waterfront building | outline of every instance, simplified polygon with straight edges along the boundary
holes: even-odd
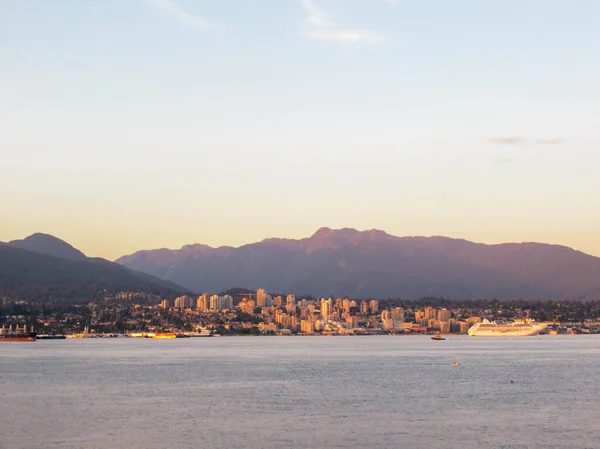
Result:
[[[449,333],[450,331],[450,322],[448,321],[439,321],[439,330],[443,333]]]
[[[432,307],[426,307],[424,313],[424,318],[429,319],[434,319],[436,316],[435,309]]]
[[[441,308],[443,309],[437,310],[437,319],[440,321],[449,321],[451,317],[451,312],[445,308]]]
[[[314,333],[314,323],[308,320],[302,320],[301,323],[301,332],[306,334],[310,334]]]
[[[404,310],[400,307],[397,307],[393,309],[391,313],[391,317],[392,319],[400,322],[404,322],[404,318],[405,314]]]

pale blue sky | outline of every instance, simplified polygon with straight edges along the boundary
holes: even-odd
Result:
[[[238,245],[271,236],[296,238],[310,235],[320,226],[382,229],[396,235],[445,235],[489,243],[508,241],[540,241],[567,245],[600,256],[600,2],[593,0],[435,0],[11,0],[0,0],[0,208],[0,240],[20,238],[37,231],[55,234],[91,255],[112,258],[144,248],[176,247],[193,242]]]

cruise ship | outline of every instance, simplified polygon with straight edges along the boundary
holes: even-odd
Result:
[[[530,320],[527,320],[523,322],[516,322],[504,324],[500,324],[483,319],[483,321],[472,326],[468,331],[468,335],[473,336],[507,337],[510,336],[529,336],[536,335],[545,330],[549,324],[545,323],[536,323]]]

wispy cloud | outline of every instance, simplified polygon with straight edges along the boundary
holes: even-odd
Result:
[[[525,139],[524,139],[520,137],[495,137],[487,139],[487,142],[491,143],[509,145],[513,145],[525,142]]]
[[[540,144],[558,144],[563,142],[563,138],[548,138],[528,139],[521,137],[495,137],[485,140],[489,143],[507,145],[527,144],[531,143]]]
[[[534,142],[537,144],[559,144],[563,142],[563,139],[561,138],[543,138],[539,139],[534,139]]]
[[[309,25],[318,26],[333,26],[333,23],[327,19],[325,12],[319,7],[311,0],[297,0],[305,10],[307,14],[307,21]]]
[[[374,43],[383,41],[382,37],[377,34],[367,30],[342,28],[330,20],[325,12],[312,0],[297,0],[307,14],[306,20],[307,28],[304,33],[306,37],[317,40],[349,43],[370,42]]]
[[[206,31],[214,30],[219,28],[219,26],[213,22],[197,15],[184,10],[174,2],[171,0],[144,0],[149,4],[153,6],[164,14],[186,25],[199,30]]]

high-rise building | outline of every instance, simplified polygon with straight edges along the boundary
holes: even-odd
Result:
[[[163,309],[168,309],[169,307],[169,301],[167,299],[163,299],[160,304]]]
[[[265,300],[265,307],[272,307],[273,305],[273,297],[269,294],[267,294]]]
[[[435,309],[432,307],[426,307],[424,311],[424,318],[429,319],[434,319],[435,317]]]
[[[358,320],[356,316],[350,316],[346,318],[346,328],[349,329],[353,329],[357,327],[358,325]]]
[[[310,334],[314,333],[314,323],[310,321],[306,320],[301,320],[301,332],[306,334]]]
[[[365,301],[361,301],[360,306],[360,313],[363,314],[368,314],[369,312],[369,304]]]
[[[286,297],[286,305],[295,305],[296,303],[296,299],[294,294],[288,294]]]
[[[212,295],[209,300],[210,304],[210,310],[214,311],[219,310],[218,307],[219,296],[217,295]]]
[[[265,293],[264,289],[258,289],[256,293],[256,303],[258,307],[263,307],[265,306],[266,298],[266,291]]]
[[[394,321],[390,319],[382,319],[382,326],[384,330],[390,330],[394,329]]]
[[[209,295],[208,293],[204,293],[198,297],[197,300],[197,308],[201,310],[208,310],[210,305],[209,299]]]
[[[344,311],[349,313],[351,308],[351,301],[347,298],[342,301],[342,306]]]
[[[273,300],[273,306],[278,307],[282,307],[283,302],[282,301],[282,296],[276,296]]]
[[[403,309],[401,307],[397,307],[392,310],[391,315],[392,319],[396,321],[403,322],[404,322],[404,317],[405,313]]]
[[[175,300],[174,307],[180,309],[184,309],[191,308],[193,303],[193,299],[186,295],[182,295],[184,296],[177,297]]]
[[[288,314],[293,315],[295,315],[297,310],[297,306],[294,304],[288,303],[285,308]]]
[[[302,319],[306,319],[310,314],[310,311],[308,307],[300,307],[300,316]]]
[[[342,309],[343,307],[343,299],[341,298],[336,298],[334,303],[334,307],[338,310]]]
[[[437,319],[440,321],[449,321],[451,317],[451,312],[445,308],[438,310],[437,311]]]
[[[328,320],[333,310],[333,302],[331,298],[327,300],[322,300],[321,305],[321,314],[325,320]]]
[[[224,295],[226,296],[218,297],[217,304],[217,310],[225,310],[223,309],[232,310],[233,308],[233,297],[229,295]]]
[[[378,308],[378,300],[371,300],[369,306],[370,304],[371,313],[375,314],[377,313],[379,309]]]

